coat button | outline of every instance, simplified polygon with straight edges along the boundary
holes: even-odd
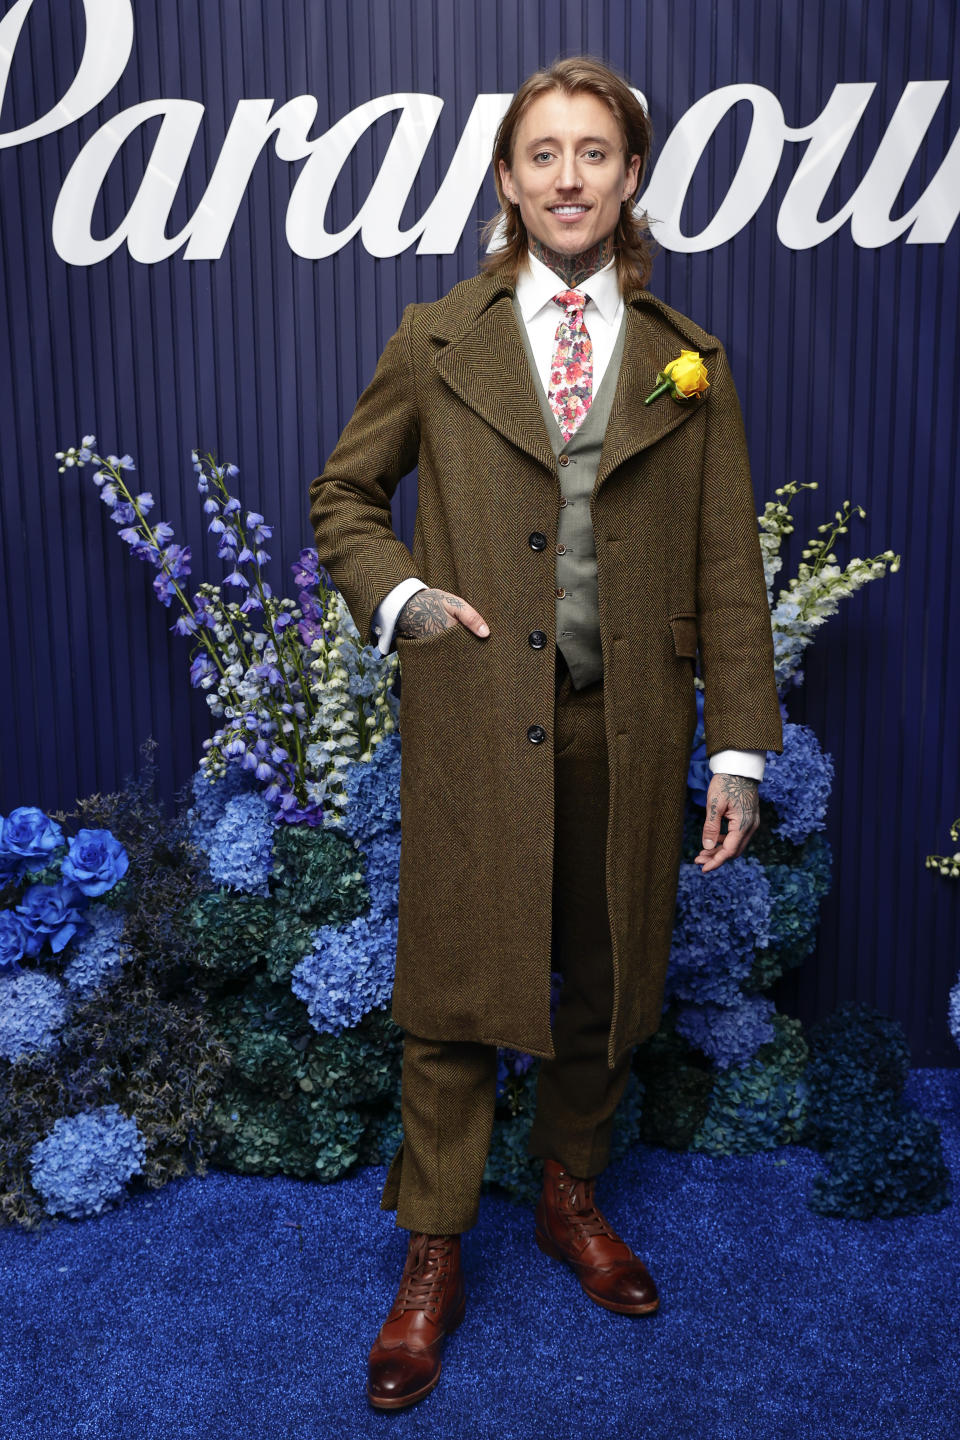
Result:
[[[570,462],[570,457],[564,453],[558,457],[558,464],[562,467],[566,468]]]
[[[546,737],[546,731],[541,725],[533,725],[528,728],[527,735],[531,743],[538,744],[543,742]]]
[[[530,534],[528,542],[531,548],[536,551],[542,551],[546,548],[547,540],[545,535],[541,532],[535,531]]]
[[[548,638],[545,632],[538,630],[531,632],[528,638],[530,646],[536,650],[544,648],[547,643]]]

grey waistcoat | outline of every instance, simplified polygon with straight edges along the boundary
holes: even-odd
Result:
[[[550,443],[557,458],[564,452],[570,463],[557,469],[564,501],[559,512],[556,563],[556,641],[569,667],[574,688],[579,689],[602,678],[603,671],[599,621],[596,549],[589,503],[597,473],[603,443],[621,365],[625,332],[625,316],[612,354],[586,418],[569,442],[565,444],[556,417],[551,409],[538,372],[518,302],[514,296],[513,305]]]

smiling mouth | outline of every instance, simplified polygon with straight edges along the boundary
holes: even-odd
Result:
[[[575,218],[587,213],[588,206],[580,204],[562,204],[554,206],[548,207],[551,213],[562,218]]]

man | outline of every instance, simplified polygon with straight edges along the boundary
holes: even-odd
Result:
[[[399,931],[393,1016],[404,1029],[401,1146],[390,1168],[382,1202],[411,1233],[400,1290],[369,1354],[368,1399],[381,1410],[418,1402],[438,1381],[444,1339],[465,1314],[459,1235],[474,1224],[493,1119],[498,1044],[542,1057],[530,1150],[545,1166],[534,1237],[543,1252],[570,1265],[590,1299],[620,1314],[649,1314],[659,1304],[654,1278],[598,1210],[593,1195],[635,1045],[657,1030],[672,932],[688,761],[696,719],[694,668],[698,642],[704,670],[706,743],[712,772],[699,864],[705,874],[744,850],[758,823],[757,787],[766,751],[783,749],[769,616],[741,413],[722,343],[647,291],[652,245],[645,218],[633,212],[652,141],[649,119],[624,81],[600,63],[578,57],[531,76],[514,97],[498,132],[493,158],[504,243],[488,257],[485,272],[433,303],[409,305],[323,472],[309,489],[317,548],[361,630],[400,653],[402,754]],[[682,349],[698,354],[710,378],[692,399],[647,396]],[[418,506],[412,554],[391,530],[390,495],[417,464]],[[550,970],[564,974],[560,1001],[550,1022]]]

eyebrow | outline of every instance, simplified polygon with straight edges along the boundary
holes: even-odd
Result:
[[[585,136],[578,139],[577,144],[602,144],[606,146],[612,146],[614,142],[609,137],[601,136]],[[528,142],[527,149],[535,149],[547,144],[560,144],[556,137],[546,136]]]

